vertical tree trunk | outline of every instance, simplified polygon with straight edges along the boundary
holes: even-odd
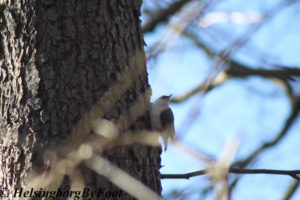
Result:
[[[63,146],[67,142],[80,143],[79,139],[85,138],[92,133],[90,127],[91,121],[98,117],[103,117],[119,124],[123,124],[123,130],[130,125],[132,129],[144,129],[149,122],[145,111],[149,105],[149,87],[145,63],[145,57],[143,47],[144,43],[139,20],[141,0],[119,0],[83,1],[73,0],[59,1],[51,0],[29,1],[22,0],[14,1],[5,0],[0,6],[0,99],[0,186],[9,190],[11,195],[15,188],[22,187],[29,184],[28,173],[40,173],[49,168],[45,160],[45,153],[58,151],[54,148]],[[121,147],[107,152],[106,156],[110,161],[141,181],[160,195],[161,190],[159,170],[160,164],[160,148],[133,145],[129,147]],[[110,182],[97,175],[86,167],[82,166],[86,187],[113,189],[115,188]],[[143,95],[141,111],[145,115],[132,125],[121,121],[123,116],[135,119],[135,114],[127,110]],[[123,199],[131,198],[124,194]],[[71,134],[79,134],[80,138]],[[70,183],[65,179],[65,185]]]

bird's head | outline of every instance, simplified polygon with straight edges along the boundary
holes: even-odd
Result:
[[[169,102],[172,95],[172,94],[167,96],[165,95],[164,95],[158,98],[154,103],[155,104],[160,106],[161,107],[165,107],[166,109],[169,105]]]

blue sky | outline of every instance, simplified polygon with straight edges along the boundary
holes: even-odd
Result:
[[[234,136],[240,137],[241,142],[235,158],[243,158],[264,142],[273,138],[281,129],[290,111],[290,104],[283,87],[270,80],[257,77],[251,77],[246,79],[233,79],[229,81],[205,95],[196,95],[181,104],[171,104],[175,117],[175,127],[184,144],[191,147],[207,153],[217,158],[224,148],[225,143]],[[300,65],[299,51],[300,47],[300,5],[299,3],[276,12],[271,20],[262,25],[260,29],[252,35],[244,46],[231,56],[233,58],[249,66],[270,68],[266,61],[276,64],[282,64],[295,67]],[[153,91],[152,101],[161,95],[167,94],[180,95],[190,90],[203,81],[213,63],[190,41],[181,37],[171,48],[164,52],[155,60],[148,63],[149,80]],[[289,131],[287,136],[277,145],[261,154],[252,164],[251,168],[287,169],[285,170],[300,169],[300,159],[298,155],[300,120],[299,118]],[[287,176],[261,175],[244,175],[234,191],[232,199],[280,199],[292,179]],[[247,31],[250,26],[249,24],[236,24],[231,22],[217,23],[205,29],[197,28],[201,36],[208,45],[217,50],[221,50]],[[168,150],[162,154],[162,166],[161,173],[183,173],[203,169],[203,164],[192,157],[171,146]],[[228,13],[237,12],[243,13],[252,12],[262,15],[280,1],[271,0],[265,1],[251,1],[247,2],[239,0],[224,0],[207,10],[206,14],[215,11],[220,11]],[[184,180],[162,180],[164,195],[175,189],[186,191],[205,187],[209,182],[206,176]],[[153,32],[144,36],[149,48],[162,36],[162,25]],[[190,117],[191,111],[199,111],[193,122],[187,127],[187,121]],[[291,198],[300,200],[300,190]],[[199,195],[194,195],[192,199],[199,199]],[[206,199],[214,199],[214,196],[210,196]],[[227,39],[220,39],[223,35]],[[299,82],[295,82],[296,88]],[[142,16],[143,21],[147,20]]]

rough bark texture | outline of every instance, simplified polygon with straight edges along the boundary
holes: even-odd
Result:
[[[44,171],[43,155],[46,149],[52,148],[63,144],[72,131],[73,127],[100,98],[112,98],[104,94],[109,94],[110,86],[121,79],[124,71],[130,67],[130,63],[137,51],[143,52],[144,43],[139,20],[141,1],[135,0],[117,0],[85,1],[73,0],[59,1],[51,0],[31,1],[22,0],[18,1],[4,1],[0,6],[0,70],[0,143],[0,187],[12,190],[17,187],[23,187],[25,183],[25,178],[30,171]],[[119,148],[107,153],[106,157],[114,163],[147,185],[159,194],[162,192],[159,178],[160,156],[160,149],[135,145],[128,148]],[[129,107],[142,94],[149,88],[145,63],[143,63],[143,71],[130,87],[103,117],[112,120],[117,120],[121,113]],[[89,187],[113,189],[113,185],[96,175],[91,171],[85,169],[85,184]],[[143,117],[130,128],[145,128],[148,122],[147,117]],[[124,199],[130,198],[124,195]]]

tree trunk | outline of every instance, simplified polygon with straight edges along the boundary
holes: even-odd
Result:
[[[90,138],[94,138],[93,121],[104,118],[118,125],[121,134],[127,130],[142,130],[149,126],[149,118],[147,112],[151,90],[148,81],[143,47],[144,43],[139,20],[141,0],[124,0],[78,1],[74,0],[58,1],[51,0],[29,1],[22,0],[16,1],[4,1],[0,6],[0,109],[0,153],[0,188],[8,190],[10,200],[16,188],[30,188],[33,178],[43,173],[51,171],[58,163],[84,144],[91,144]],[[139,180],[160,195],[161,191],[159,168],[160,168],[160,148],[136,144],[125,147],[118,147],[103,150],[101,155]],[[84,178],[84,187],[95,189],[103,188],[110,191],[118,189],[111,182],[95,173],[82,159],[71,169],[67,167],[63,180],[59,185],[67,188],[74,184],[71,174],[81,174]],[[120,199],[132,199],[129,195],[122,193]],[[102,141],[103,137],[96,136],[97,141]],[[100,154],[98,150],[92,149],[93,152]],[[138,101],[138,109],[133,109]]]

